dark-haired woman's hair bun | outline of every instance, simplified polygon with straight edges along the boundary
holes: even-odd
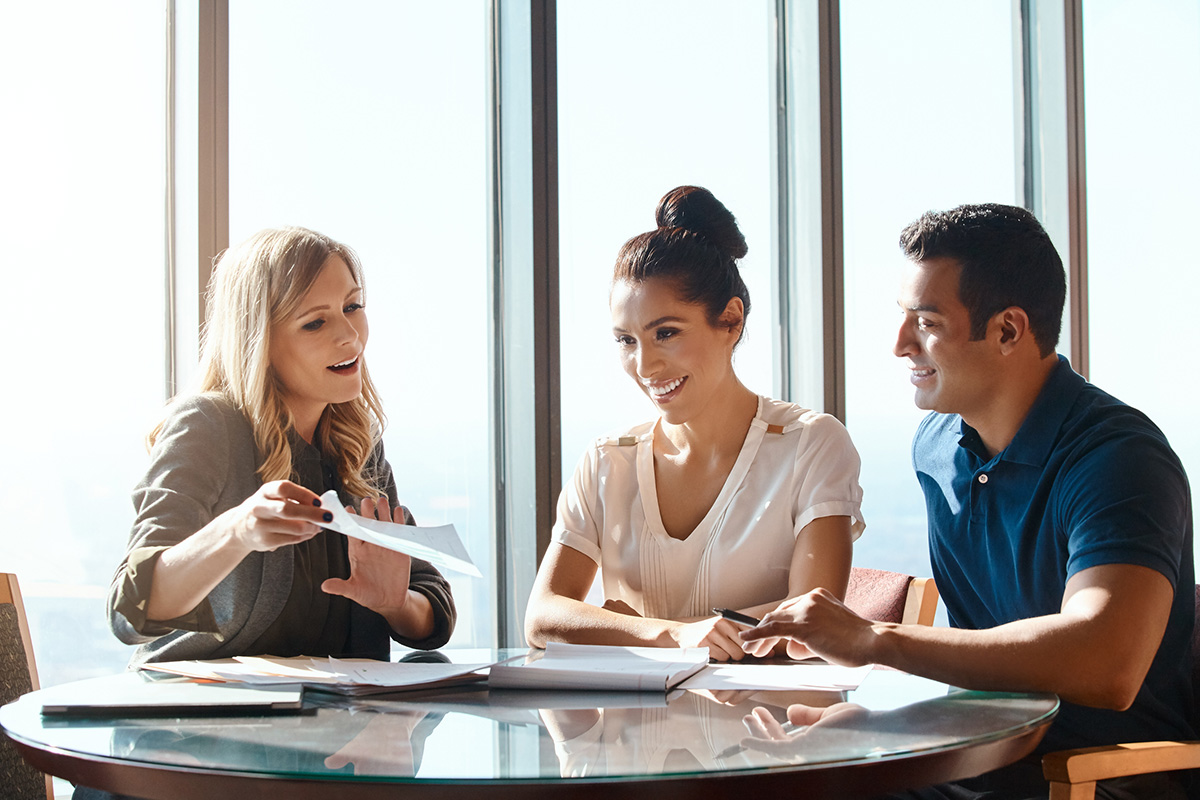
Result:
[[[655,213],[656,224],[661,228],[680,228],[696,234],[734,260],[744,257],[748,250],[745,239],[738,226],[734,215],[707,189],[694,186],[680,186],[667,193],[660,201]]]
[[[614,269],[612,281],[642,282],[653,279],[670,280],[684,302],[704,305],[710,326],[738,327],[744,333],[745,320],[750,310],[750,297],[736,261],[746,255],[748,247],[734,217],[708,190],[693,186],[681,186],[670,191],[659,202],[655,215],[658,228],[634,237],[621,246]],[[723,316],[730,300],[736,297],[742,301],[742,315],[733,321]]]

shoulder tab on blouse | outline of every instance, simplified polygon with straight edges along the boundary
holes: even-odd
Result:
[[[636,445],[638,441],[638,437],[633,435],[622,435],[613,437],[603,436],[596,440],[596,445],[600,447],[613,446],[623,447]]]

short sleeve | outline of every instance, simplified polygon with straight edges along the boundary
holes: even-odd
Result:
[[[859,481],[861,461],[846,429],[837,419],[829,415],[814,412],[803,419],[806,429],[797,450],[794,478],[796,489],[793,508],[794,536],[815,519],[830,516],[846,516],[851,518],[851,530],[854,540],[860,536],[866,526],[861,512],[862,490]]]
[[[1078,460],[1064,475],[1057,511],[1062,515],[1058,529],[1066,533],[1068,554],[1067,577],[1094,566],[1119,563],[1143,566],[1162,573],[1175,587],[1179,578],[1181,553],[1190,551],[1185,540],[1191,516],[1188,483],[1181,464],[1165,442],[1145,433],[1134,431],[1113,435]]]
[[[598,448],[594,446],[588,449],[578,462],[571,480],[561,491],[557,506],[556,522],[552,531],[552,540],[558,542],[582,553],[599,565],[601,561],[600,526],[594,511],[598,504]]]

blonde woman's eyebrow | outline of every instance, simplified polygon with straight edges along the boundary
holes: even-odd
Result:
[[[319,304],[308,309],[297,313],[295,316],[296,319],[302,318],[314,312],[329,310],[330,304]],[[345,299],[348,300],[362,293],[361,287],[356,286],[346,295]]]

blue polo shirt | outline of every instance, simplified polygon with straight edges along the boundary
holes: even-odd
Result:
[[[989,456],[977,432],[955,415],[932,413],[919,425],[913,444],[913,464],[926,499],[932,569],[952,627],[980,629],[1059,611],[1067,580],[1082,569],[1113,563],[1141,565],[1162,573],[1177,590],[1164,637],[1135,702],[1128,711],[1118,712],[1065,703],[1041,746],[1042,751],[1134,741],[1197,737],[1192,724],[1191,641],[1195,617],[1191,496],[1184,469],[1162,433],[1146,416],[1086,382],[1062,356],[1013,440],[995,457]]]

